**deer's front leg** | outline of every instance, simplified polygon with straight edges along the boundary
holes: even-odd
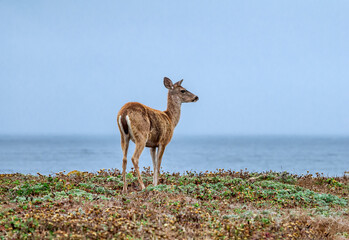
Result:
[[[154,171],[153,172],[153,185],[156,186],[157,184],[157,173],[158,175],[157,168],[157,160],[156,151],[156,147],[152,148],[150,148],[150,153],[152,158]]]
[[[165,148],[166,148],[166,145],[159,145],[158,149],[157,158],[157,170],[156,183],[158,183],[158,181],[160,174],[161,163]]]

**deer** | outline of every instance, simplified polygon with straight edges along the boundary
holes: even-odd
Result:
[[[128,102],[121,108],[117,115],[117,122],[121,137],[121,146],[123,155],[122,166],[123,189],[123,193],[127,193],[126,171],[127,163],[127,154],[130,140],[135,143],[135,150],[131,159],[133,164],[134,168],[141,190],[145,189],[139,169],[139,159],[145,147],[150,148],[150,153],[153,164],[153,185],[157,186],[159,180],[160,170],[162,159],[166,146],[168,145],[172,138],[174,130],[180,120],[181,108],[182,103],[195,102],[199,100],[199,97],[185,89],[185,88],[181,86],[183,79],[173,84],[169,78],[164,77],[163,84],[168,89],[167,108],[165,111],[156,110],[138,102]]]

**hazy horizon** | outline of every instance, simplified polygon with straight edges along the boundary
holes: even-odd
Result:
[[[186,137],[184,138],[189,138],[193,137],[194,138],[201,137],[210,138],[208,137],[217,138],[276,138],[320,138],[318,139],[325,138],[349,138],[349,134],[234,134],[230,133],[226,134],[202,133],[176,133],[175,129],[172,139]],[[73,138],[86,138],[90,137],[113,138],[117,138],[119,141],[120,135],[119,130],[113,133],[52,133],[21,133],[17,134],[13,133],[5,134],[0,134],[0,138],[4,137],[8,139],[7,137],[20,138],[42,138],[49,137],[66,138],[64,137]]]
[[[184,78],[183,86],[200,97],[197,103],[183,104],[181,119],[173,135],[278,136],[349,136],[349,66],[349,2],[259,1],[246,2],[228,1],[213,2],[209,1],[153,1],[149,2],[135,1],[122,2],[106,1],[101,2],[91,1],[34,1],[0,1],[0,28],[2,36],[0,40],[0,79],[1,83],[0,106],[0,136],[21,135],[119,135],[115,116],[124,103],[131,101],[137,101],[156,109],[166,110],[167,91],[163,85],[163,77],[167,76],[175,82]]]

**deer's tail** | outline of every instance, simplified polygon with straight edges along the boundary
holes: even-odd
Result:
[[[128,116],[125,114],[121,114],[123,115],[119,115],[118,120],[120,130],[126,135],[130,134],[129,133],[129,128],[127,120]]]

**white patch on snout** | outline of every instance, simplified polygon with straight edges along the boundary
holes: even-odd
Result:
[[[129,134],[130,134],[132,139],[134,139],[134,137],[131,126],[131,123],[128,115],[126,115],[126,121],[128,126]]]

